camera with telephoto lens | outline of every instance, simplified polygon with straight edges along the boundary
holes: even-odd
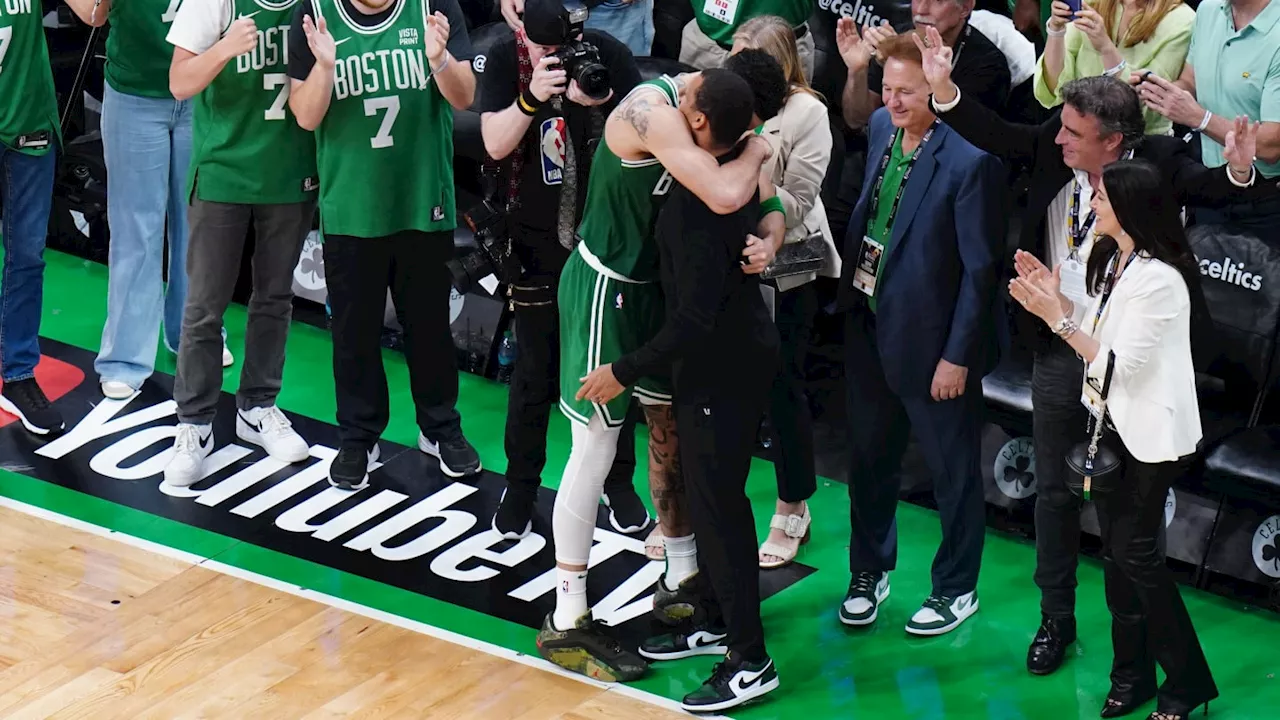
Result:
[[[475,242],[475,249],[447,263],[453,286],[462,294],[468,293],[482,279],[492,274],[501,283],[509,284],[518,280],[521,273],[520,263],[513,251],[507,220],[511,208],[499,205],[491,196],[465,213],[464,220],[472,231]]]
[[[560,67],[565,71],[567,78],[576,82],[585,95],[593,99],[600,100],[608,96],[611,89],[611,81],[608,69],[601,62],[599,50],[596,46],[578,39],[583,32],[589,12],[585,6],[576,2],[570,2],[565,5],[568,15],[569,28],[559,49],[548,56],[558,59]]]

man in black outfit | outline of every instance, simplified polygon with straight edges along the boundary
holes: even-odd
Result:
[[[951,81],[950,51],[930,32],[930,48],[923,50],[926,74],[933,92],[931,103],[940,119],[971,143],[1011,164],[1027,168],[1032,178],[1017,247],[1051,271],[1061,266],[1061,289],[1079,308],[1085,302],[1083,264],[1092,245],[1093,214],[1089,206],[1105,166],[1127,156],[1154,162],[1168,178],[1179,205],[1214,206],[1276,193],[1271,183],[1257,182],[1257,170],[1251,165],[1256,132],[1243,132],[1227,153],[1228,167],[1207,168],[1192,158],[1179,138],[1146,135],[1138,96],[1125,82],[1107,77],[1082,78],[1063,86],[1064,107],[1041,126],[1008,123],[975,97],[966,94]],[[1077,638],[1074,614],[1081,503],[1066,487],[1065,453],[1086,429],[1087,414],[1080,401],[1084,367],[1073,350],[1028,312],[1015,312],[1016,335],[1035,353],[1032,375],[1033,433],[1037,482],[1035,517],[1037,562],[1034,579],[1042,593],[1042,623],[1028,651],[1027,666],[1032,674],[1050,674],[1063,664],[1066,648]]]
[[[488,157],[503,164],[503,180],[497,189],[496,206],[516,198],[507,226],[523,274],[507,288],[518,334],[520,357],[512,372],[505,437],[508,485],[493,519],[493,529],[507,539],[521,539],[531,531],[533,511],[545,461],[549,415],[559,395],[559,322],[557,302],[557,282],[573,245],[572,230],[577,226],[586,195],[588,171],[604,118],[641,80],[633,54],[625,45],[606,33],[586,29],[578,39],[597,47],[611,80],[611,93],[603,98],[588,97],[566,74],[556,58],[548,57],[568,40],[569,14],[559,0],[529,0],[524,7],[522,29],[490,50],[479,82],[475,111],[481,114],[481,130]],[[629,414],[619,441],[618,452],[605,485],[604,500],[609,507],[611,524],[619,533],[635,533],[648,525],[651,517],[632,484],[636,464],[633,417]],[[520,101],[523,92],[535,106],[531,111]]]
[[[778,687],[777,673],[767,653],[760,616],[759,571],[754,517],[745,490],[755,436],[776,370],[779,339],[763,300],[758,276],[743,272],[747,236],[756,231],[761,216],[783,210],[771,187],[733,214],[717,215],[686,188],[674,185],[656,223],[656,233],[667,316],[663,328],[649,343],[614,363],[597,368],[585,379],[580,396],[610,398],[641,377],[670,369],[681,465],[690,517],[699,548],[699,572],[680,591],[697,593],[700,610],[694,632],[659,636],[643,643],[640,654],[655,661],[729,652],[702,687],[685,697],[682,706],[689,711],[720,712],[757,698]],[[716,153],[721,164],[735,159],[742,147],[738,140],[753,121],[757,126],[779,110],[787,83],[778,67],[763,94],[773,98],[771,108],[759,108],[750,83],[734,72],[713,68],[690,80],[696,111],[689,122],[701,145]]]

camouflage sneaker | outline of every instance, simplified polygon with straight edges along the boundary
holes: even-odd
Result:
[[[607,634],[603,625],[592,620],[590,613],[583,615],[571,629],[563,631],[554,628],[553,613],[547,615],[536,641],[539,653],[545,659],[554,664],[574,672],[605,682],[624,682],[637,679],[647,673],[648,665],[646,661],[634,653],[624,650],[618,642]]]
[[[657,581],[653,602],[653,616],[661,622],[669,626],[674,626],[684,622],[692,622],[695,626],[705,623],[705,612],[701,607],[700,601],[702,597],[700,573],[696,572],[683,580],[675,590],[669,590],[665,582],[665,572]]]

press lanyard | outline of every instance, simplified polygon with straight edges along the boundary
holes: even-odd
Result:
[[[895,197],[885,224],[886,232],[890,231],[911,173],[922,151],[931,138],[940,121],[936,119],[923,136],[920,143],[914,151],[899,183]],[[877,216],[880,200],[880,189],[887,171],[887,167],[893,152],[893,148],[899,144],[904,130],[899,129],[893,141],[886,150],[882,158],[874,187],[869,216],[870,220],[873,224]]]
[[[1076,178],[1073,182],[1073,190],[1070,198],[1067,216],[1067,242],[1069,250],[1069,258],[1077,258],[1078,250],[1084,243],[1095,221],[1096,211],[1091,209],[1083,223],[1079,223],[1078,213],[1081,191],[1080,181]]]
[[[1091,334],[1096,333],[1101,317],[1120,276],[1135,257],[1136,251],[1131,252],[1123,268],[1118,268],[1119,254],[1113,257],[1108,266],[1108,273],[1101,298],[1094,316]]]

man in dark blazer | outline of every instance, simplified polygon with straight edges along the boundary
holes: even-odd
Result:
[[[847,234],[839,300],[846,313],[846,368],[850,437],[851,585],[838,614],[845,625],[871,625],[889,591],[888,572],[896,567],[896,510],[899,486],[897,474],[912,429],[918,437],[934,480],[934,493],[941,515],[943,538],[932,567],[932,592],[905,628],[916,635],[940,635],[953,629],[978,610],[976,589],[985,529],[984,499],[979,459],[983,411],[981,380],[995,365],[1000,353],[999,260],[1005,232],[1002,164],[937,122],[928,105],[928,90],[914,33],[887,39],[879,48],[885,56],[883,108],[873,113],[869,128],[869,159],[863,191],[855,208]]]
[[[1021,261],[1060,274],[1062,292],[1080,306],[1084,298],[1084,264],[1091,249],[1093,214],[1088,206],[1106,165],[1125,157],[1143,158],[1157,165],[1168,179],[1180,205],[1216,206],[1277,193],[1271,182],[1262,182],[1252,166],[1257,128],[1239,120],[1227,146],[1228,167],[1207,168],[1191,157],[1184,142],[1168,136],[1145,136],[1138,94],[1123,81],[1107,77],[1082,78],[1063,86],[1064,104],[1060,112],[1039,126],[1007,123],[978,100],[964,95],[951,80],[950,51],[930,34],[921,43],[925,69],[933,94],[931,106],[958,135],[1009,164],[1025,166],[1032,177],[1018,241]],[[1037,484],[1035,519],[1037,554],[1035,581],[1042,593],[1042,622],[1028,651],[1027,668],[1034,674],[1050,674],[1062,664],[1067,647],[1077,638],[1074,613],[1081,502],[1066,487],[1065,453],[1086,427],[1087,415],[1080,401],[1083,365],[1071,349],[1028,312],[1017,311],[1014,320],[1015,336],[1033,352],[1032,401]]]

